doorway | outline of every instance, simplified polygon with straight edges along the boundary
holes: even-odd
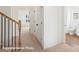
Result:
[[[65,7],[65,21],[64,19],[65,23],[64,21],[65,34],[65,43],[69,45],[70,47],[74,47],[74,48],[79,46],[79,7],[69,6],[71,7]]]

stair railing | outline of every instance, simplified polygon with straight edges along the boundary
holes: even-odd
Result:
[[[0,38],[0,47],[1,49],[4,49],[4,48],[11,48],[11,51],[16,51],[17,49],[16,49],[17,46],[19,48],[21,47],[21,21],[20,20],[19,21],[15,21],[15,20],[1,12],[0,12],[0,20],[1,22],[0,22],[1,24],[0,24],[0,31],[2,32],[0,34],[1,34],[1,38]],[[19,34],[17,35],[17,33]],[[17,43],[17,41],[19,42]],[[18,37],[18,40],[17,37]],[[18,28],[18,29],[17,29]],[[18,46],[17,45],[18,45]],[[12,48],[11,47],[12,47]]]

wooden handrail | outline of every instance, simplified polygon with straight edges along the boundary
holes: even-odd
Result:
[[[18,24],[20,23],[16,21],[10,17],[5,14],[1,12],[0,13],[0,14],[4,16],[10,20],[12,20],[12,21],[17,23]]]
[[[17,27],[16,25],[18,25],[18,31],[19,33],[18,34],[19,34],[19,37],[18,37],[18,43],[19,44],[18,47],[21,47],[21,21],[19,20],[18,22],[13,19],[5,14],[4,13],[0,12],[0,16],[2,17],[0,19],[1,19],[1,23],[0,26],[1,26],[1,49],[3,49],[3,47],[5,48],[5,47],[7,47],[6,45],[6,43],[8,43],[8,47],[10,47],[10,43],[11,43],[11,47],[14,47],[13,45],[15,44],[15,51],[16,51],[16,35],[17,33],[16,33],[16,30],[17,30],[16,27]],[[8,41],[6,41],[6,24],[8,24],[8,27],[7,28],[9,29],[7,31],[9,32],[7,34],[8,35]],[[14,32],[15,37],[13,38],[13,32]],[[11,40],[11,42],[10,42],[10,36],[12,40]],[[10,35],[10,32],[11,32],[11,35]],[[12,30],[14,29],[15,31]],[[12,22],[10,23],[10,21]],[[15,24],[13,25],[13,23]],[[14,50],[12,49],[12,51]],[[5,21],[8,20],[8,21]],[[8,22],[8,23],[5,23]],[[15,26],[13,27],[13,26]],[[10,24],[11,24],[11,25]],[[11,30],[11,31],[10,30]],[[4,38],[3,38],[4,37]],[[15,43],[14,43],[15,42]]]

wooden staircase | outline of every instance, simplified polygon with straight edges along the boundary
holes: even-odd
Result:
[[[0,49],[2,50],[6,48],[10,48],[10,51],[16,51],[17,49],[16,50],[17,46],[19,49],[21,46],[21,21],[19,20],[20,21],[16,21],[10,17],[5,14],[1,12],[0,13]],[[17,37],[18,37],[18,38],[17,39]]]

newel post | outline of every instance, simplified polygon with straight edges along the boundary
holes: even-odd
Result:
[[[19,47],[21,47],[21,20],[19,20]]]

